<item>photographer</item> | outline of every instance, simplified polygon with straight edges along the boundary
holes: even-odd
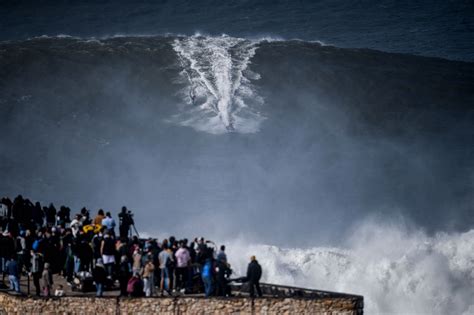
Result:
[[[128,238],[129,231],[130,227],[134,224],[133,218],[133,214],[124,206],[121,210],[121,213],[119,213],[119,228],[120,238]]]

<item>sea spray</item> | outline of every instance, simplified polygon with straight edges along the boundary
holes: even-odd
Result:
[[[251,81],[259,78],[258,74],[254,73],[248,69],[251,58],[254,56],[258,41],[254,41],[226,36],[214,37],[196,35],[189,37],[182,37],[175,39],[173,47],[179,57],[180,63],[183,69],[180,75],[188,82],[182,93],[184,102],[189,105],[180,113],[174,116],[175,121],[184,126],[190,126],[197,130],[217,134],[233,131],[244,133],[254,133],[258,131],[260,123],[264,118],[259,109],[263,103],[263,99],[258,95]]]
[[[263,268],[263,281],[271,283],[350,293],[363,295],[367,314],[470,314],[474,306],[474,229],[464,233],[439,233],[431,237],[421,232],[413,232],[399,226],[387,226],[386,224],[366,223],[347,239],[344,246],[338,247],[288,248],[259,244],[245,239],[227,242],[228,256],[236,275],[245,275],[249,256],[256,255]]]

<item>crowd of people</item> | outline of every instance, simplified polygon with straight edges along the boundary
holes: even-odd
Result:
[[[44,207],[38,202],[34,203],[20,195],[12,201],[7,197],[0,200],[0,270],[3,284],[7,275],[11,290],[20,292],[20,277],[27,275],[32,277],[36,296],[64,296],[64,289],[61,284],[54,287],[53,273],[63,277],[71,287],[82,291],[95,290],[97,296],[102,296],[105,290],[119,289],[121,296],[145,296],[203,293],[207,296],[231,296],[230,281],[250,282],[250,296],[263,296],[259,284],[262,270],[255,257],[252,257],[245,277],[231,279],[232,270],[228,261],[224,244],[218,248],[212,241],[207,241],[202,237],[189,241],[185,238],[179,239],[172,236],[160,242],[156,239],[140,239],[137,232],[133,235],[132,227],[136,232],[132,213],[124,206],[118,216],[118,236],[116,232],[117,224],[110,212],[99,209],[92,219],[89,209],[83,208],[71,219],[71,209],[62,205],[58,211],[53,204]]]

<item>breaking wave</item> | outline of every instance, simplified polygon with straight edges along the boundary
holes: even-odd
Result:
[[[181,73],[182,78],[189,83],[182,91],[183,99],[188,106],[183,108],[183,112],[175,116],[178,123],[184,126],[191,126],[197,130],[218,134],[233,131],[244,133],[253,133],[258,131],[260,122],[264,119],[258,109],[263,103],[263,99],[257,94],[250,81],[257,80],[261,77],[247,68],[255,53],[257,41],[253,41],[225,36],[217,37],[205,37],[197,35],[189,37],[183,37],[175,39],[173,46],[178,55],[183,69]]]
[[[368,314],[473,314],[474,304],[474,229],[464,233],[441,233],[434,236],[428,236],[421,232],[410,232],[404,228],[371,223],[367,223],[349,238],[343,248],[317,247],[305,249],[299,248],[283,248],[265,245],[249,245],[249,242],[233,241],[229,247],[229,256],[234,263],[233,269],[239,274],[244,274],[249,255],[256,255],[264,270],[264,281],[274,283],[299,286],[331,291],[336,291],[364,295],[365,309]]]

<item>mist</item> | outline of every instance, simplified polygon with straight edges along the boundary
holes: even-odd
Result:
[[[13,197],[20,194],[42,202],[69,205],[75,211],[86,205],[94,214],[100,207],[116,213],[125,204],[135,213],[137,229],[152,235],[163,233],[192,237],[202,235],[215,239],[227,239],[229,235],[241,235],[261,243],[289,246],[337,245],[343,243],[360,221],[375,214],[388,222],[400,217],[431,235],[440,231],[465,231],[472,227],[473,183],[473,65],[466,63],[364,50],[351,50],[295,41],[255,41],[255,52],[245,61],[245,69],[230,67],[227,78],[232,85],[238,83],[253,93],[237,105],[235,99],[229,101],[227,115],[241,124],[228,132],[223,124],[215,133],[216,119],[222,112],[212,112],[212,101],[205,89],[195,105],[189,101],[189,88],[200,81],[186,79],[182,72],[187,69],[173,47],[174,37],[126,37],[101,40],[66,38],[45,38],[1,44],[0,100],[3,123],[0,138],[1,171],[6,179],[0,182],[0,193]],[[230,47],[229,58],[247,51]],[[199,116],[198,122],[188,123],[191,115]],[[254,126],[241,133],[246,123]],[[215,79],[216,73],[206,73]]]

